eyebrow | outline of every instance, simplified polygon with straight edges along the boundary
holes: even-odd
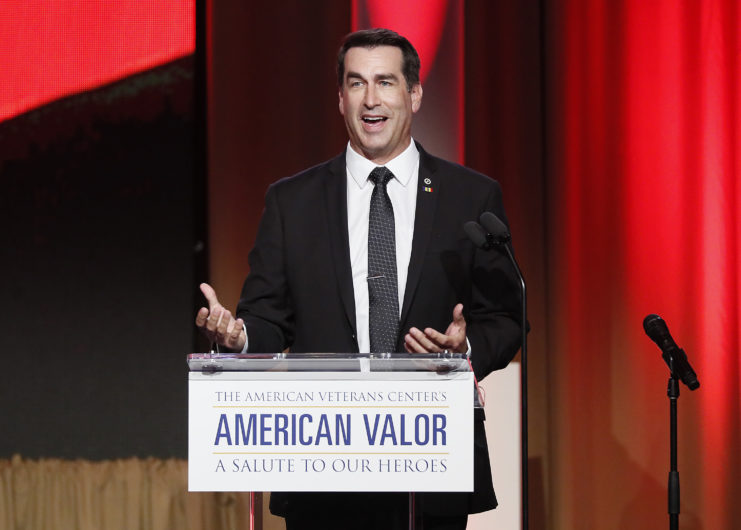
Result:
[[[399,78],[393,73],[384,73],[382,74],[378,74],[374,76],[374,81],[389,80],[393,80],[398,81]],[[348,71],[346,75],[346,79],[358,79],[365,80],[364,76],[357,72],[352,71]]]

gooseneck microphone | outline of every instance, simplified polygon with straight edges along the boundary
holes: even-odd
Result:
[[[480,217],[480,222],[483,227],[490,235],[495,244],[503,244],[511,241],[511,236],[507,227],[496,215],[490,212],[483,212]]]
[[[662,357],[675,375],[691,390],[696,390],[700,385],[696,374],[690,364],[684,351],[676,344],[669,331],[666,322],[659,316],[655,314],[651,314],[646,316],[643,322],[643,328],[647,335],[658,345],[662,352]]]
[[[492,212],[483,212],[479,219],[479,223],[471,221],[464,224],[464,230],[470,239],[477,247],[486,251],[496,248],[504,249],[515,271],[520,283],[522,303],[522,335],[521,358],[521,434],[522,444],[521,448],[522,492],[522,530],[528,530],[529,520],[528,492],[529,488],[528,475],[528,448],[527,357],[527,318],[526,285],[520,269],[510,247],[511,236],[507,225]]]
[[[464,224],[464,231],[475,246],[484,250],[490,250],[494,245],[493,237],[485,231],[483,227],[478,223],[474,221],[470,221]]]

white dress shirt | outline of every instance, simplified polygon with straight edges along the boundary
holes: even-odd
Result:
[[[367,281],[368,259],[368,227],[371,197],[374,186],[368,179],[371,171],[378,166],[353,150],[348,142],[346,153],[348,227],[350,256],[356,312],[357,341],[360,353],[368,353],[370,349],[369,324],[369,299]],[[413,239],[420,156],[413,139],[408,148],[385,165],[395,176],[387,183],[387,189],[394,211],[396,256],[399,303],[399,309],[401,313],[407,279]],[[470,356],[471,350],[470,341],[466,338],[467,350],[465,355]]]
[[[346,152],[348,229],[350,258],[352,273],[356,315],[357,340],[360,353],[368,353],[370,349],[369,324],[369,300],[367,280],[368,266],[368,228],[371,196],[375,185],[367,179],[372,170],[378,166],[353,150],[349,143]],[[387,184],[387,191],[393,207],[395,226],[395,239],[399,305],[399,312],[402,307],[406,285],[413,238],[420,155],[414,142],[410,141],[409,148],[384,165],[395,175]]]

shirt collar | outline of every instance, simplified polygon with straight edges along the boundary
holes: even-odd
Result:
[[[416,147],[415,143],[412,139],[409,146],[400,154],[384,165],[393,173],[396,180],[403,186],[407,186],[415,170],[418,166],[419,158],[419,152]],[[348,142],[346,153],[346,165],[348,174],[361,190],[368,181],[368,177],[372,170],[379,166],[364,157],[355,151]]]

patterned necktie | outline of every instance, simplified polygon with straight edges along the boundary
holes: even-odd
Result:
[[[394,214],[392,205],[385,186],[394,175],[385,167],[377,167],[370,173],[369,178],[375,185],[371,198],[368,231],[368,277],[370,353],[395,353],[399,324],[398,283],[397,279]]]

